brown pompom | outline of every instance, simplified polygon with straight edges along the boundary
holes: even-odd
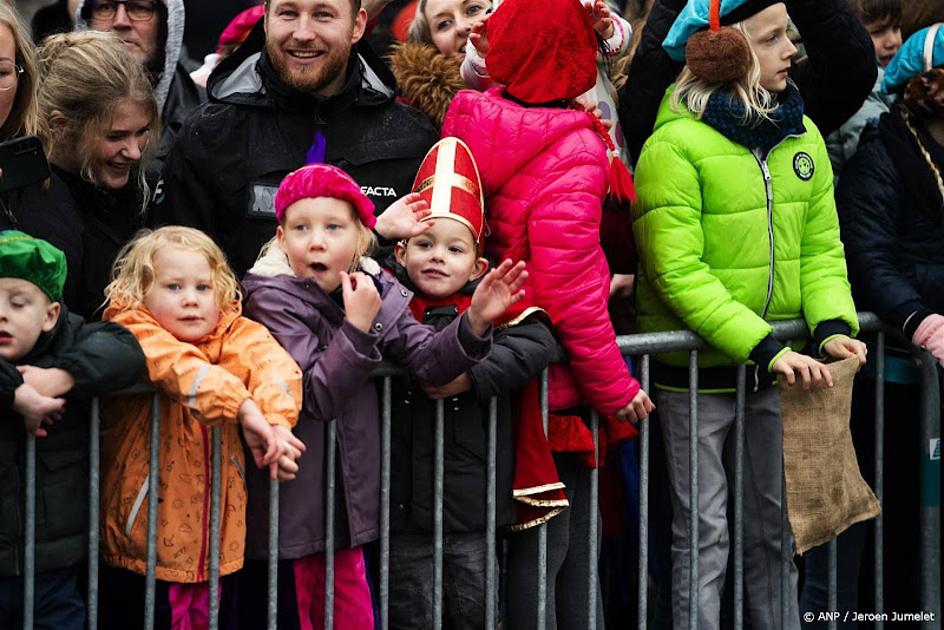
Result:
[[[728,83],[746,78],[750,68],[751,56],[748,42],[741,32],[731,27],[723,27],[716,31],[704,30],[696,33],[690,37],[686,47],[686,63],[694,75],[703,80],[714,83]]]
[[[390,66],[402,95],[412,106],[424,112],[437,126],[441,126],[445,114],[452,99],[459,90],[465,87],[460,71],[460,63],[458,59],[444,56],[433,46],[416,43],[403,43],[395,47],[388,59]]]

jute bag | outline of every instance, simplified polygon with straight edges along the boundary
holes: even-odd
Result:
[[[834,383],[832,388],[822,386],[805,390],[799,385],[787,386],[781,376],[780,393],[788,514],[798,555],[827,541],[855,523],[873,518],[881,512],[879,503],[860,473],[849,427],[853,382],[857,367],[857,358],[850,358],[828,365]]]

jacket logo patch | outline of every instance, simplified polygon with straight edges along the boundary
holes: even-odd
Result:
[[[274,198],[279,186],[260,183],[253,183],[250,188],[249,201],[247,213],[248,217],[275,219],[275,213]]]
[[[395,190],[391,187],[377,186],[361,186],[361,191],[365,196],[382,197],[391,197],[395,198],[398,196]]]
[[[806,181],[810,180],[813,176],[815,171],[814,161],[810,155],[804,152],[799,152],[794,156],[793,163],[793,168],[796,174],[801,180]]]

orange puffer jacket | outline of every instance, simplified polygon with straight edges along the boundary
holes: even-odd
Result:
[[[127,327],[138,340],[147,359],[147,378],[160,391],[160,465],[156,578],[184,584],[208,580],[211,465],[211,426],[222,427],[221,576],[240,570],[244,560],[246,492],[243,449],[236,420],[238,407],[251,397],[271,424],[291,428],[296,424],[302,400],[301,373],[297,365],[262,325],[241,316],[241,305],[235,301],[223,310],[218,326],[209,336],[193,344],[179,341],[161,326],[146,309],[110,305],[103,317]],[[102,413],[102,557],[107,564],[142,574],[146,572],[147,529],[151,395],[132,395],[108,399]]]

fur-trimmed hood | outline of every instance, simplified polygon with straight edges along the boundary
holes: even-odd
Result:
[[[395,46],[388,58],[390,67],[394,75],[402,97],[412,106],[424,112],[438,127],[442,125],[443,120],[450,103],[457,92],[465,87],[460,72],[460,60],[444,56],[433,46],[425,44],[408,42]]]

